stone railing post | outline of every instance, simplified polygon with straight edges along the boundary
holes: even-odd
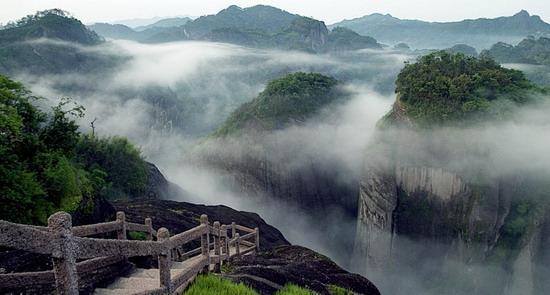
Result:
[[[231,238],[235,238],[236,230],[236,223],[234,222],[231,223],[232,233]]]
[[[217,221],[213,223],[214,231],[214,237],[213,235],[214,243],[214,253],[218,258],[218,260],[216,264],[215,262],[214,268],[214,272],[218,272],[218,274],[221,270],[221,262],[222,258],[220,248],[220,229],[221,225],[219,221]]]
[[[126,232],[126,222],[125,213],[120,211],[116,213],[116,219],[121,225],[120,229],[117,232],[117,239],[121,240],[125,240],[127,239]]]
[[[146,218],[145,221],[145,225],[148,229],[147,236],[147,240],[152,241],[153,239],[153,234],[152,219],[150,218]]]
[[[222,257],[225,257],[223,258],[228,259],[230,254],[229,251],[228,236],[227,232],[228,230],[226,225],[222,225],[220,229],[221,233],[222,234],[220,234],[223,239],[222,238],[221,244],[222,250],[221,248]],[[221,265],[223,265],[223,262],[221,262]]]
[[[166,248],[158,257],[158,262],[160,283],[160,287],[165,289],[169,294],[173,291],[171,281],[171,249]],[[167,242],[170,238],[168,229],[164,228],[160,228],[157,233],[157,240],[160,242]]]
[[[254,229],[255,233],[255,248],[256,246],[255,252],[258,253],[260,252],[260,243],[259,228],[257,227]]]
[[[207,264],[205,268],[203,270],[204,274],[209,272],[210,262],[210,244],[209,231],[210,231],[208,227],[209,223],[208,222],[208,216],[204,214],[200,216],[200,221],[201,225],[206,225],[207,229],[206,233],[202,235],[201,240],[201,254],[206,256],[207,258]]]
[[[235,245],[236,255],[239,256],[240,256],[240,235],[241,234],[237,233],[235,235],[236,240],[235,241]]]
[[[65,295],[76,295],[79,293],[78,284],[78,275],[76,265],[76,245],[73,239],[72,230],[71,232],[72,222],[71,215],[64,212],[58,212],[48,217],[48,226],[53,238],[51,242],[55,245],[54,250],[52,253],[53,269],[55,277],[58,294]]]

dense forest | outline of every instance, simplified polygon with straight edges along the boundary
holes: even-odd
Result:
[[[256,98],[249,102],[245,103],[232,113],[223,125],[214,133],[219,136],[242,132],[243,129],[250,128],[258,130],[264,130],[281,129],[293,123],[302,122],[315,114],[323,107],[339,99],[343,98],[344,92],[337,88],[338,81],[333,78],[316,73],[308,73],[298,72],[270,81],[263,92]]]
[[[454,54],[444,51],[440,51],[419,58],[416,63],[407,64],[398,76],[396,83],[396,91],[399,95],[398,102],[407,114],[418,123],[422,125],[436,125],[451,121],[461,120],[466,123],[471,123],[491,119],[502,119],[510,113],[515,105],[527,103],[534,100],[532,93],[543,91],[530,82],[521,71],[503,68],[491,58],[485,57],[477,58],[460,54]],[[397,114],[393,113],[388,114],[390,119]]]

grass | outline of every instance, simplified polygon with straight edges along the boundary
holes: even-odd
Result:
[[[242,283],[234,283],[226,279],[213,275],[202,275],[197,277],[191,286],[181,295],[208,295],[212,294],[221,295],[259,295],[256,291]],[[283,289],[276,292],[275,295],[315,295],[316,293],[307,289],[291,284],[286,284]],[[338,295],[343,294],[353,294],[351,293],[333,293]]]
[[[187,295],[208,295],[212,294],[225,295],[258,295],[258,293],[249,287],[241,283],[237,284],[225,279],[212,275],[198,276],[190,287],[187,291],[182,294]]]
[[[147,234],[143,232],[131,231],[129,231],[128,234],[128,238],[131,240],[147,240]]]
[[[276,292],[275,295],[315,295],[316,293],[310,290],[291,284],[286,284],[283,289]]]
[[[334,285],[329,285],[329,292],[333,295],[354,295],[355,293],[344,288]]]

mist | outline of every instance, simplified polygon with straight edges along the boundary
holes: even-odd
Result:
[[[355,217],[337,208],[327,208],[323,227],[319,226],[319,217],[281,200],[274,200],[264,195],[245,195],[236,188],[233,175],[198,163],[193,159],[206,153],[215,153],[225,156],[236,156],[244,152],[251,152],[250,147],[241,143],[257,140],[258,153],[268,150],[273,152],[268,160],[273,163],[285,163],[285,170],[298,170],[311,163],[321,163],[325,169],[332,170],[341,182],[355,186],[360,176],[363,152],[379,118],[390,109],[393,99],[393,82],[404,61],[413,58],[397,52],[364,50],[330,55],[319,55],[300,52],[252,49],[228,44],[187,42],[147,45],[124,41],[112,41],[99,46],[84,48],[73,45],[78,49],[100,54],[110,54],[117,57],[113,70],[101,73],[36,76],[29,73],[20,73],[16,78],[26,83],[35,94],[48,98],[47,105],[55,105],[59,97],[70,97],[86,108],[86,115],[79,122],[83,132],[91,132],[90,123],[94,120],[95,134],[99,136],[125,136],[140,147],[147,160],[157,165],[168,179],[182,188],[186,194],[173,199],[216,205],[223,204],[241,210],[256,212],[281,231],[291,242],[309,247],[331,257],[342,266],[347,266],[355,232]],[[268,81],[296,71],[317,72],[335,77],[340,80],[345,91],[350,94],[349,99],[338,105],[331,105],[303,125],[273,132],[258,138],[239,138],[223,142],[211,141],[205,144],[203,139],[218,127],[235,108],[257,96],[263,89]]]
[[[473,213],[471,222],[484,219],[489,212],[496,212],[512,203],[537,205],[531,216],[535,224],[531,231],[540,230],[544,234],[548,218],[545,211],[550,201],[550,139],[549,135],[550,125],[550,97],[541,95],[533,105],[517,108],[511,104],[511,117],[502,120],[474,123],[459,127],[437,127],[422,129],[397,127],[381,129],[370,137],[364,160],[365,169],[389,169],[376,172],[385,175],[397,174],[396,170],[407,168],[435,168],[454,174],[472,189],[483,189],[493,185],[505,196],[497,204],[485,203],[486,208],[478,208],[481,212]],[[421,239],[411,231],[411,238],[395,233],[381,232],[378,240],[391,240],[389,268],[384,271],[373,266],[367,266],[366,275],[376,283],[384,294],[439,294],[444,293],[461,294],[537,294],[534,278],[545,278],[550,276],[550,271],[544,261],[533,262],[534,267],[528,262],[532,260],[537,247],[547,248],[536,236],[526,235],[521,242],[521,247],[510,262],[498,263],[490,259],[493,251],[498,251],[496,243],[500,231],[494,240],[471,241],[457,234],[452,243],[446,233],[440,233],[431,239]],[[361,264],[367,264],[367,258],[363,257],[351,270],[365,273],[365,268]],[[440,195],[434,203],[441,202],[452,209],[453,200]],[[447,220],[446,212],[439,212],[434,219]],[[460,196],[456,195],[453,202],[460,202]],[[479,259],[480,254],[487,255],[486,259]],[[467,246],[459,243],[464,240],[468,240]],[[412,188],[420,192],[421,188]],[[359,231],[359,236],[366,233]]]
[[[542,102],[535,107],[519,110],[511,120],[487,123],[463,128],[437,128],[423,133],[403,129],[379,131],[375,125],[390,109],[395,100],[394,81],[404,62],[416,57],[388,50],[380,51],[363,50],[343,53],[324,54],[254,49],[219,43],[185,42],[149,45],[125,41],[110,41],[105,44],[81,50],[118,56],[113,69],[100,73],[38,76],[22,72],[14,78],[24,82],[37,95],[47,97],[46,106],[55,104],[60,97],[71,97],[86,108],[86,116],[79,121],[83,132],[90,132],[90,122],[95,119],[95,133],[99,136],[125,136],[140,147],[147,160],[157,165],[167,179],[181,187],[186,194],[173,199],[214,205],[223,204],[237,209],[255,212],[281,231],[290,242],[308,247],[328,256],[344,267],[349,268],[357,221],[355,216],[335,206],[318,215],[300,209],[291,202],[270,199],[268,195],[244,195],[235,183],[235,176],[226,171],[202,164],[197,158],[215,155],[222,158],[258,157],[287,171],[306,169],[313,162],[336,177],[334,181],[358,188],[366,166],[384,157],[384,151],[397,146],[402,164],[441,168],[458,173],[467,180],[475,181],[480,174],[495,179],[520,173],[550,176],[550,116],[550,104]],[[218,128],[234,109],[243,103],[251,100],[261,92],[268,81],[296,71],[315,72],[336,77],[350,97],[341,103],[329,106],[303,124],[263,134],[213,140],[205,138]],[[430,294],[423,282],[427,277],[415,276],[415,270],[397,269],[390,274],[361,273],[390,294]],[[468,265],[457,259],[448,261],[451,274],[464,269],[473,274],[489,274],[499,271],[479,265]],[[411,240],[408,244],[411,254],[437,253],[439,246]],[[437,263],[425,256],[418,272],[424,275],[433,272]]]

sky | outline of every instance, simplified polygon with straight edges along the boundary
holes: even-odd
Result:
[[[68,11],[85,23],[102,22],[110,22],[127,19],[178,16],[185,15],[198,16],[217,13],[221,9],[233,4],[243,7],[247,7],[259,4],[271,5],[291,12],[325,21],[328,24],[373,13],[388,13],[400,18],[417,19],[432,21],[452,21],[472,18],[505,16],[514,14],[523,9],[533,14],[541,16],[546,22],[550,22],[550,3],[546,0],[403,0],[330,0],[326,1],[316,0],[270,0],[258,1],[236,0],[0,0],[0,23],[4,23],[41,10],[52,8],[60,8]]]

